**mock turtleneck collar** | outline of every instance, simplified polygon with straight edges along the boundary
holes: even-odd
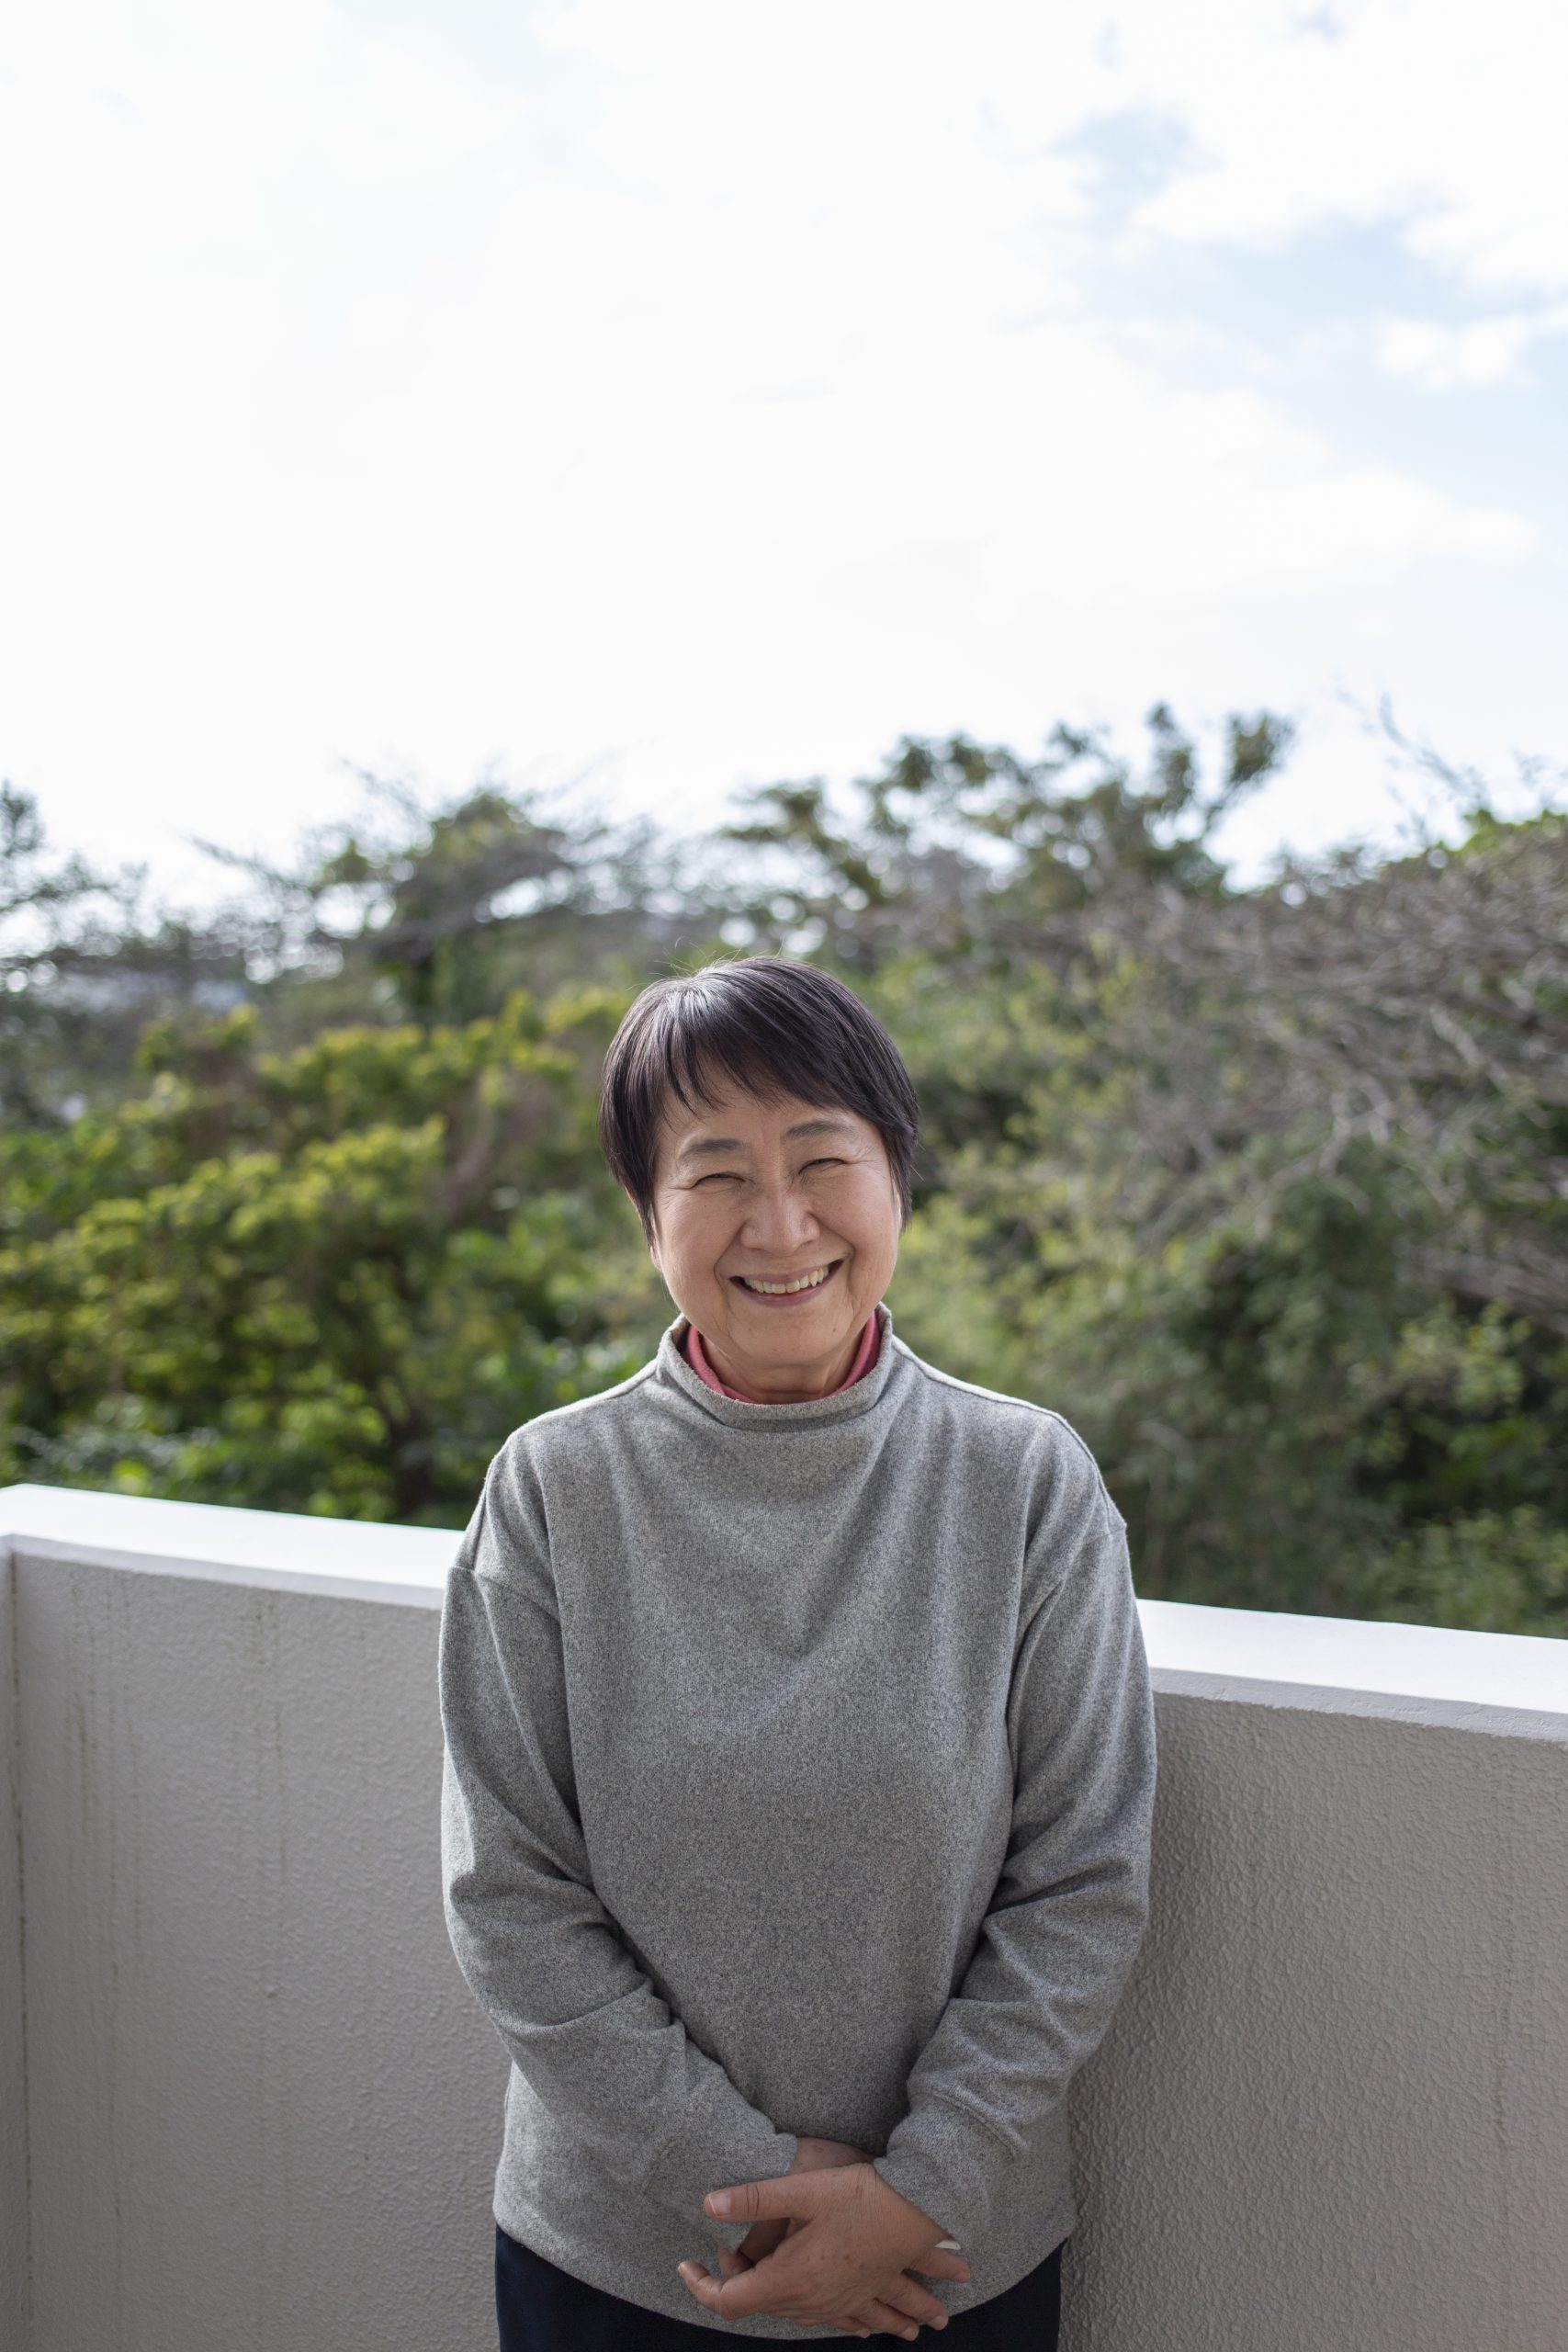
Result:
[[[684,1357],[683,1341],[690,1320],[683,1314],[677,1317],[662,1334],[655,1362],[658,1379],[720,1421],[755,1431],[775,1427],[788,1428],[855,1419],[877,1406],[892,1377],[896,1355],[891,1312],[883,1302],[874,1309],[881,1335],[877,1354],[865,1373],[851,1385],[825,1396],[789,1403],[766,1403],[729,1397],[707,1385]]]

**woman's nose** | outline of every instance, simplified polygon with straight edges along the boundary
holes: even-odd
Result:
[[[818,1228],[810,1205],[784,1186],[759,1191],[752,1197],[744,1237],[752,1247],[787,1250],[812,1238]]]

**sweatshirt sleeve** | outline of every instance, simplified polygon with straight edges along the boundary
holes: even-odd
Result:
[[[1071,1456],[1026,1555],[1023,1610],[1007,1712],[1015,1796],[1007,1856],[970,1962],[908,2078],[908,2108],[874,2169],[963,2245],[981,2243],[1007,2198],[1010,2175],[1063,2101],[1071,2077],[1101,2040],[1142,1939],[1147,1916],[1148,1860],[1156,1770],[1153,1702],[1122,1521],[1076,1433]]]
[[[799,2144],[749,2102],[652,1988],[594,1890],[574,1788],[560,1624],[538,1487],[514,1442],[496,1457],[447,1578],[439,1638],[439,1695],[445,1743],[441,1810],[444,1909],[458,1967],[522,2075],[544,2101],[570,2116],[600,2162],[630,2190],[656,2198],[716,2245],[738,2245],[749,2225],[709,2218],[701,2202],[708,2189],[785,2174]]]

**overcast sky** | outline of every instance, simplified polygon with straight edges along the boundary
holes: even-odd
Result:
[[[243,10],[197,0],[22,0],[0,58],[0,774],[36,793],[55,835],[194,889],[186,831],[271,850],[355,801],[344,762],[407,775],[435,794],[490,772],[546,786],[580,774],[609,806],[701,824],[746,782],[872,772],[900,736],[958,729],[1032,753],[1056,718],[1110,723],[1131,750],[1156,697],[1200,729],[1265,703],[1302,720],[1297,759],[1225,838],[1246,871],[1276,846],[1393,832],[1385,759],[1349,707],[1389,695],[1404,728],[1506,779],[1516,751],[1568,763],[1568,17],[1549,0],[278,0]]]

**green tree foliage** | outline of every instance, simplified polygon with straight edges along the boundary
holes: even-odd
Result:
[[[671,1309],[598,1156],[593,1118],[601,1056],[622,1010],[646,978],[730,951],[807,953],[854,985],[887,1023],[911,1066],[925,1115],[916,1203],[889,1301],[910,1343],[956,1374],[1057,1408],[1092,1443],[1131,1526],[1139,1590],[1156,1597],[1562,1634],[1568,1620],[1568,821],[1504,822],[1471,778],[1449,831],[1393,858],[1347,851],[1238,889],[1216,850],[1218,824],[1289,752],[1290,726],[1267,712],[1228,721],[1213,774],[1162,705],[1137,769],[1095,734],[1058,728],[1037,761],[965,739],[903,739],[880,773],[832,796],[821,779],[767,786],[707,842],[673,843],[485,786],[433,813],[391,786],[367,820],[314,835],[289,872],[243,865],[250,890],[196,963],[237,957],[247,1001],[223,1018],[176,988],[113,1092],[101,1075],[73,1122],[47,1093],[0,1138],[0,1476],[458,1526],[499,1439],[529,1415],[619,1379],[646,1359]]]
[[[84,1115],[63,1133],[8,1137],[0,1295],[7,1399],[5,1476],[367,1518],[455,1524],[466,1518],[500,1434],[539,1411],[626,1376],[641,1360],[653,1290],[651,1272],[605,1173],[594,1166],[592,1085],[620,1003],[588,991],[539,1005],[519,994],[500,1015],[457,1026],[333,1029],[288,1057],[257,1049],[257,1016],[242,1009],[194,1039],[153,1029],[142,1044],[146,1091],[114,1114]]]

